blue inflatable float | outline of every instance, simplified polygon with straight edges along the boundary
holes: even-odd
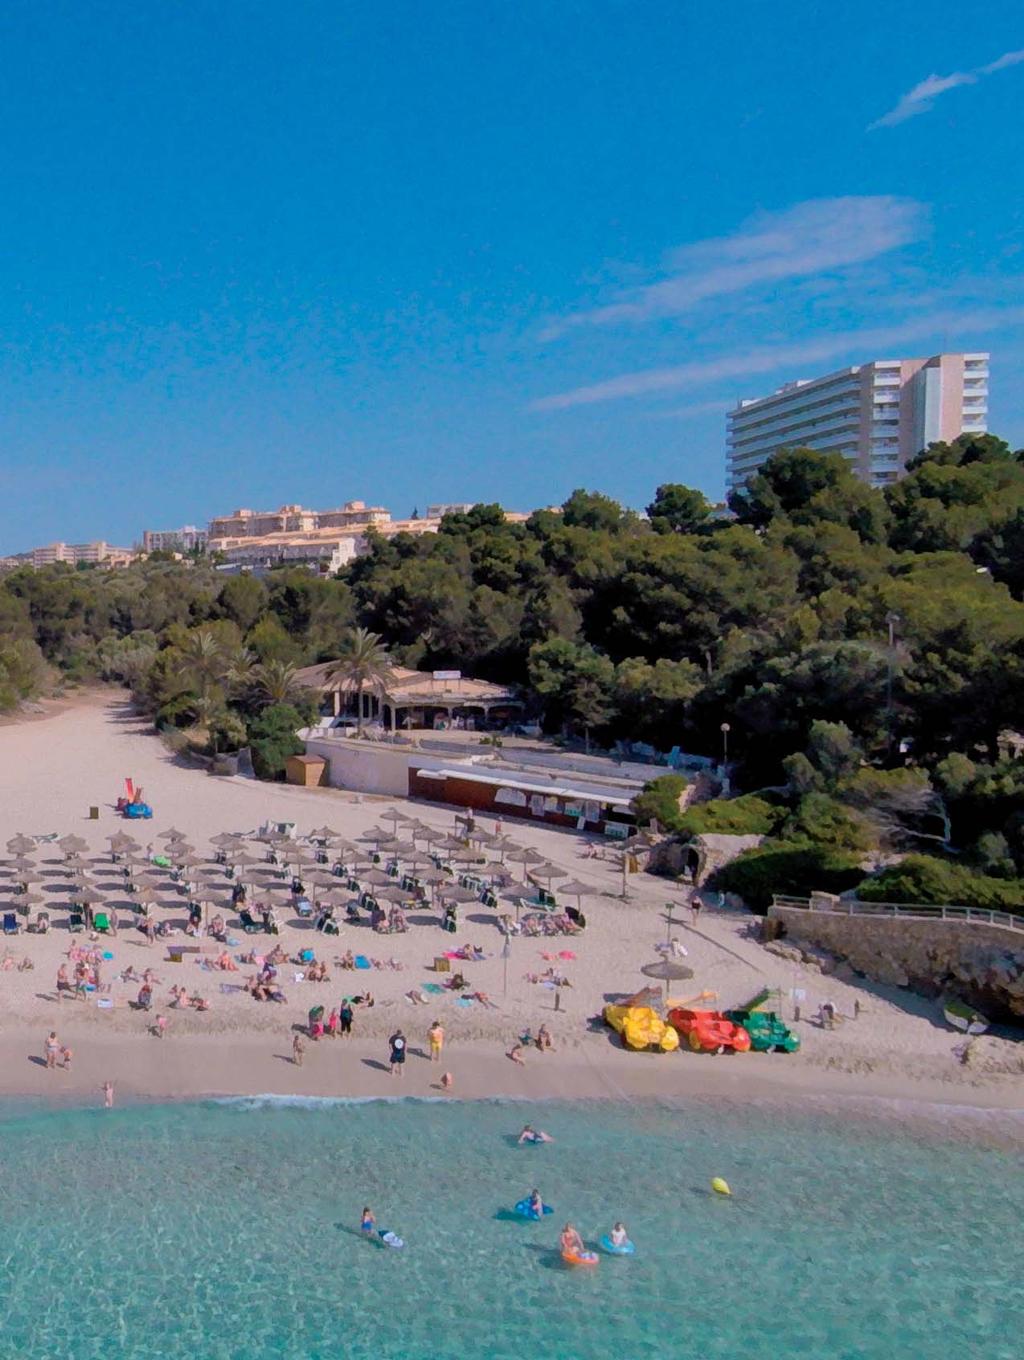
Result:
[[[612,1242],[610,1237],[606,1234],[601,1237],[600,1242],[603,1249],[610,1254],[617,1255],[630,1255],[635,1253],[635,1247],[632,1241],[628,1239],[620,1245],[617,1245]]]
[[[514,1208],[514,1212],[521,1217],[535,1221],[539,1220],[542,1215],[532,1208],[529,1198],[525,1198],[517,1202]],[[553,1213],[553,1207],[546,1204],[542,1206],[543,1215],[548,1215]]]

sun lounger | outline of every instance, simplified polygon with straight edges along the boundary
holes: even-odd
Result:
[[[262,933],[263,929],[262,924],[256,922],[249,911],[243,908],[239,913],[240,922],[242,926],[243,930],[246,934]]]
[[[83,931],[85,926],[84,917],[84,913],[79,910],[70,910],[68,920],[68,928],[72,933],[76,932]]]
[[[5,935],[13,935],[20,933],[20,925],[14,912],[7,912],[3,914],[3,931]]]
[[[295,902],[295,909],[298,916],[302,919],[308,919],[312,917],[313,913],[312,903],[306,898],[301,898]]]
[[[103,912],[97,912],[94,916],[93,926],[96,931],[100,933],[109,933],[111,929],[109,917],[107,913]]]

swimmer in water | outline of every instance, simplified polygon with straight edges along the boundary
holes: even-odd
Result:
[[[539,1218],[543,1215],[544,1207],[539,1191],[535,1188],[531,1192],[528,1198],[528,1203],[529,1211]]]
[[[363,1233],[374,1234],[376,1227],[376,1222],[374,1214],[369,1206],[365,1206],[362,1212],[361,1219],[360,1229]]]
[[[538,1144],[553,1142],[552,1137],[542,1130],[535,1130],[532,1125],[527,1124],[523,1129],[517,1140],[517,1144],[521,1145],[525,1143]]]

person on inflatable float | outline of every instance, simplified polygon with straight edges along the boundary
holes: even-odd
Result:
[[[524,1127],[517,1141],[520,1145],[524,1143],[539,1144],[554,1141],[544,1130],[535,1130],[532,1125],[528,1124]]]
[[[585,1249],[581,1236],[571,1223],[566,1223],[560,1236],[560,1245],[563,1255],[574,1257],[581,1257],[585,1255]]]

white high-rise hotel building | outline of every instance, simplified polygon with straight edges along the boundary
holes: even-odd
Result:
[[[851,462],[857,474],[875,486],[884,486],[899,478],[908,461],[934,441],[954,439],[963,432],[983,432],[987,425],[989,354],[942,354],[924,359],[875,360],[818,378],[786,384],[770,396],[742,401],[728,415],[728,489],[741,485],[769,456],[783,448],[806,447],[823,451],[838,451]]]

